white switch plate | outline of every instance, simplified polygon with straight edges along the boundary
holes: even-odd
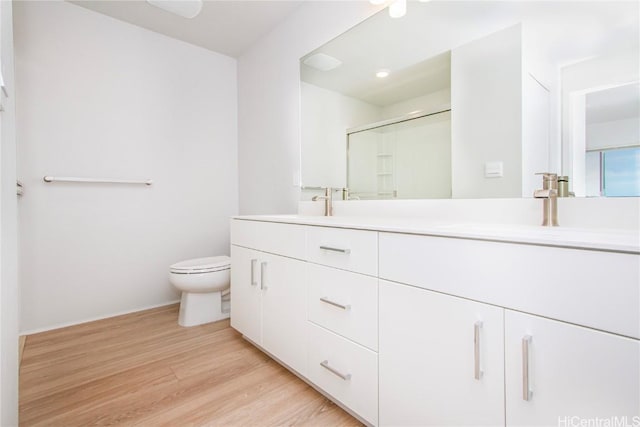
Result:
[[[490,162],[485,162],[485,178],[494,178],[503,177],[503,162],[499,161],[494,161]]]

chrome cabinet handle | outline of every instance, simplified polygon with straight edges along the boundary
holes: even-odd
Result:
[[[327,304],[340,308],[344,310],[350,310],[351,306],[352,305],[344,305],[330,300],[326,297],[321,297],[320,300],[321,301]]]
[[[261,279],[260,283],[261,283],[260,289],[263,290],[267,289],[266,279],[267,273],[266,275],[267,267],[267,262],[262,262],[261,265]]]
[[[475,380],[480,380],[483,373],[481,369],[480,358],[480,332],[483,325],[483,321],[476,321],[474,325],[474,376]]]
[[[532,391],[530,387],[529,380],[529,367],[530,361],[529,348],[532,340],[532,336],[527,335],[522,338],[522,382],[523,386],[522,395],[523,400],[528,401],[532,398]]]
[[[257,281],[255,275],[255,271],[257,264],[258,259],[252,259],[251,262],[251,286],[257,286]]]
[[[320,363],[321,366],[329,371],[343,380],[348,381],[351,379],[351,374],[344,374],[338,371],[330,366],[328,360],[325,360]]]
[[[352,250],[348,249],[338,248],[326,246],[320,246],[319,248],[322,250],[324,250],[342,253],[346,254],[350,254]]]

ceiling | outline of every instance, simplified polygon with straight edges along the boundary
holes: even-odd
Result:
[[[261,0],[257,1],[245,0],[226,1],[222,0],[205,0],[201,11],[195,18],[189,19],[178,16],[153,6],[142,0],[115,1],[111,0],[68,0],[69,2],[105,15],[220,53],[236,58],[243,54],[249,47],[272,30],[302,4],[302,1],[284,0]]]
[[[555,68],[616,51],[639,51],[638,21],[639,3],[635,1],[473,1],[432,1],[425,3],[409,2],[406,17],[392,20],[384,10],[380,12],[308,55],[320,52],[336,58],[342,62],[342,66],[327,72],[321,72],[303,64],[301,68],[302,78],[306,82],[381,106],[397,103],[400,91],[418,96],[448,86],[445,52],[495,32],[522,23],[527,56]],[[373,73],[382,68],[391,70],[391,74],[386,79],[377,79]],[[433,58],[431,74],[424,72]],[[410,76],[412,68],[419,74]]]
[[[586,96],[586,124],[609,122],[618,120],[633,119],[639,120],[640,116],[640,84],[634,83],[591,93]]]

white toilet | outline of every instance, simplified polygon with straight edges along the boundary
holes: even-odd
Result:
[[[209,257],[193,259],[179,262],[170,266],[169,280],[172,285],[182,292],[178,323],[184,327],[199,325],[224,319],[229,317],[230,258],[226,256]]]

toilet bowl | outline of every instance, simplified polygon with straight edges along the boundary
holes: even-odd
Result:
[[[170,266],[169,281],[177,289],[182,292],[178,323],[184,327],[199,325],[224,319],[229,317],[229,313],[230,261],[228,255],[193,259],[176,263]]]

